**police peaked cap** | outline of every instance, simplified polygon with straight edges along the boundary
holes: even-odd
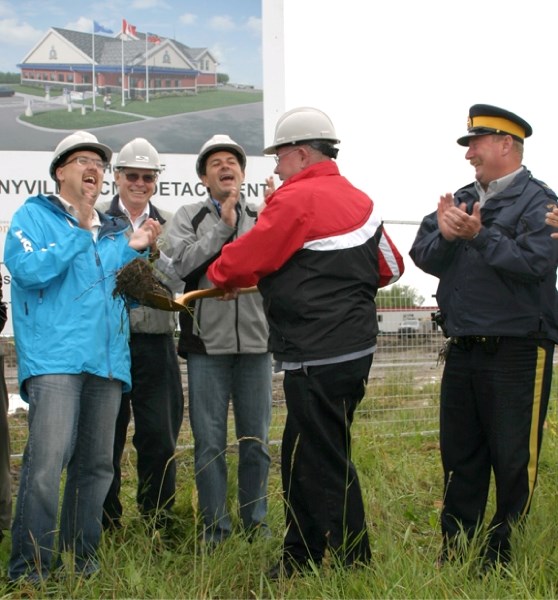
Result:
[[[468,134],[458,139],[457,143],[463,146],[468,146],[470,138],[484,135],[495,134],[510,135],[519,141],[523,143],[524,139],[532,135],[532,127],[523,119],[517,115],[504,109],[495,106],[484,104],[474,104],[469,110],[467,125]]]

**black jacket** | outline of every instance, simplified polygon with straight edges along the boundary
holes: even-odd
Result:
[[[543,183],[533,178],[525,167],[504,191],[487,200],[481,210],[482,229],[474,240],[447,241],[440,235],[435,212],[424,218],[409,254],[419,268],[439,278],[437,298],[449,336],[479,335],[546,338],[558,342],[556,271],[558,260],[558,241],[549,237],[554,229],[545,224],[545,213],[556,206],[557,198],[554,192]],[[455,204],[466,203],[469,215],[474,204],[479,198],[473,183],[455,192]]]

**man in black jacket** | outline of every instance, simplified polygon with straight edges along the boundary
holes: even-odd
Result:
[[[444,503],[441,520],[443,537],[442,561],[458,557],[460,531],[469,539],[482,529],[492,469],[496,486],[496,512],[487,530],[483,563],[485,567],[508,562],[511,555],[511,530],[529,511],[535,484],[544,423],[550,391],[554,345],[558,340],[556,273],[558,247],[551,237],[551,227],[545,224],[545,214],[556,205],[556,194],[522,167],[524,139],[533,133],[530,125],[512,112],[480,103],[470,108],[468,133],[457,141],[467,148],[465,157],[475,169],[477,181],[439,199],[438,210],[424,218],[409,254],[419,268],[439,278],[437,298],[449,339],[441,389],[440,441],[444,475]]]
[[[104,504],[103,527],[111,529],[120,528],[123,509],[120,499],[121,479],[121,461],[127,437],[127,432],[132,410],[134,417],[133,444],[137,452],[137,503],[141,514],[149,524],[161,529],[168,524],[175,498],[176,484],[176,464],[174,456],[183,417],[184,402],[180,370],[173,336],[177,326],[175,313],[139,306],[130,310],[130,338],[132,386],[131,392],[123,394],[116,426],[113,459],[114,477]],[[162,166],[158,152],[145,138],[135,138],[123,146],[116,159],[114,175],[118,193],[110,203],[101,203],[96,207],[112,216],[123,218],[130,224],[130,232],[138,229],[147,218],[153,218],[161,224],[163,233],[158,242],[161,250],[172,214],[154,206],[151,201]],[[154,265],[156,274],[168,285],[179,285],[174,291],[182,291],[182,285],[165,255],[161,253]]]

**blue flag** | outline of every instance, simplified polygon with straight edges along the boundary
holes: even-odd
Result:
[[[95,21],[94,22],[94,33],[104,33],[111,34],[114,32],[113,31],[109,29],[104,27]]]

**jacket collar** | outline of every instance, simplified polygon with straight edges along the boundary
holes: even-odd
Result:
[[[220,209],[215,205],[219,202],[216,200],[214,200],[210,193],[208,193],[205,202],[206,206],[210,208],[212,212],[216,212],[220,215]],[[246,200],[245,195],[241,192],[238,202],[236,206],[237,214],[240,214],[244,209],[246,204]]]
[[[315,177],[334,176],[339,176],[340,174],[339,168],[337,164],[334,160],[324,160],[310,165],[301,171],[293,175],[286,180],[279,186],[278,190],[286,188],[284,187],[305,179],[310,179]],[[273,197],[275,193],[270,194],[264,202],[267,204]]]
[[[109,208],[106,212],[106,214],[114,217],[127,218],[125,214],[120,210],[119,203],[119,194],[116,194],[112,200]],[[154,219],[158,221],[162,225],[166,224],[166,219],[162,216],[158,209],[149,200],[148,204],[149,210],[149,217]]]
[[[525,166],[515,177],[509,186],[491,198],[498,200],[505,198],[506,199],[512,199],[522,194],[529,182],[533,180],[532,174]],[[458,202],[463,201],[469,203],[479,201],[479,195],[474,182],[472,182],[456,191],[454,195],[457,198]]]
[[[119,215],[109,215],[108,213],[104,213],[95,209],[99,215],[101,226],[99,232],[99,236],[103,235],[116,233],[126,229],[129,227],[128,223],[120,218]],[[65,209],[62,203],[58,197],[54,195],[45,196],[41,195],[31,199],[42,203],[54,211],[60,211],[69,218],[75,220]]]

